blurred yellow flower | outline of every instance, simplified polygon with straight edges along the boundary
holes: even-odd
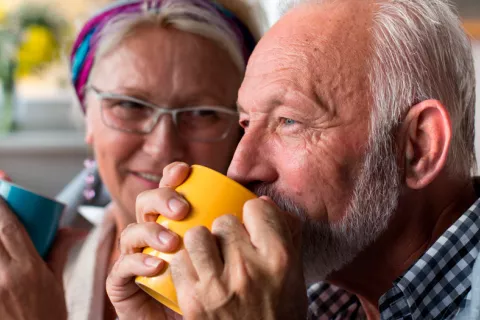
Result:
[[[4,7],[0,6],[0,24],[3,23],[3,22],[5,19],[7,15],[7,13]]]
[[[58,45],[54,36],[50,30],[44,26],[34,25],[30,25],[24,32],[20,46],[17,55],[17,67],[16,76],[20,77],[28,75],[37,68],[42,66],[42,65],[52,61],[57,57],[58,51]]]

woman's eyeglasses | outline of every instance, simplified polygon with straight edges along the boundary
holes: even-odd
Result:
[[[220,141],[226,138],[231,130],[238,123],[238,112],[221,106],[200,106],[180,108],[165,108],[129,96],[113,93],[103,92],[92,86],[86,88],[93,92],[99,100],[101,104],[101,113],[104,124],[113,129],[125,132],[141,134],[146,134],[151,133],[161,117],[167,114],[171,116],[174,124],[179,135],[184,139],[201,142],[215,142]]]

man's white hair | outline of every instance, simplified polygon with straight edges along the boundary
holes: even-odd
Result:
[[[474,142],[475,92],[475,78],[472,51],[470,42],[461,25],[460,20],[447,0],[397,0],[380,2],[374,18],[374,36],[375,56],[372,62],[371,80],[376,110],[377,121],[384,121],[397,124],[410,107],[421,101],[429,99],[439,99],[450,113],[452,124],[452,141],[447,165],[451,174],[467,177],[476,169]]]
[[[475,79],[473,59],[470,42],[453,7],[448,0],[379,0],[374,14],[373,29],[373,56],[370,62],[371,68],[370,79],[375,111],[372,115],[372,140],[379,139],[381,135],[388,135],[392,132],[379,131],[379,128],[396,127],[411,107],[420,102],[429,99],[437,99],[443,103],[451,116],[452,124],[452,140],[447,165],[450,175],[468,178],[476,169],[476,163],[474,146],[475,90]],[[294,6],[310,2],[325,2],[330,0],[285,0],[279,2],[284,12]]]

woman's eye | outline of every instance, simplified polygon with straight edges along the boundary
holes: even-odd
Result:
[[[116,104],[120,107],[128,109],[140,109],[145,108],[145,106],[139,103],[134,102],[130,101],[120,101]]]
[[[134,101],[122,100],[112,100],[103,111],[106,112],[110,115],[118,119],[134,121],[135,120],[142,120],[147,118],[151,116],[153,109],[146,106],[140,103]]]
[[[207,118],[216,119],[220,118],[220,117],[219,113],[214,110],[196,110],[192,112],[191,113],[192,118]]]

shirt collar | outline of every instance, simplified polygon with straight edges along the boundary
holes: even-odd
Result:
[[[394,282],[394,286],[378,301],[383,319],[400,318],[446,318],[453,315],[460,307],[464,301],[470,289],[470,277],[474,263],[479,253],[480,245],[480,199],[478,199],[426,252],[405,274]]]

